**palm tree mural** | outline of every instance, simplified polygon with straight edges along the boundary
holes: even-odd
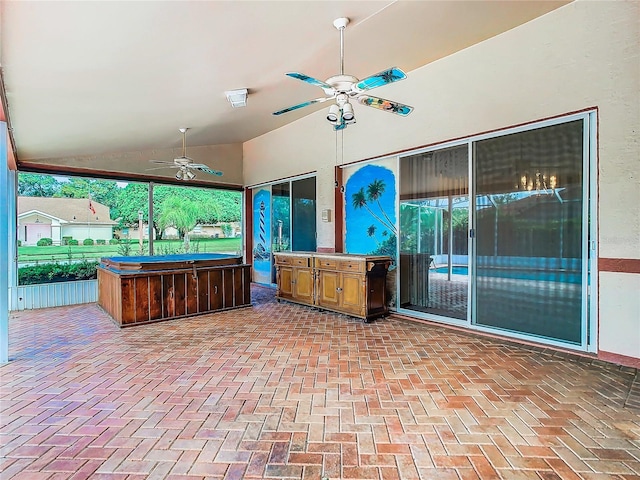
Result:
[[[388,285],[388,301],[391,306],[395,305],[395,265],[397,253],[396,200],[397,184],[394,170],[382,164],[368,164],[356,169],[348,177],[345,187],[345,251],[349,253],[360,254],[389,256],[392,260],[387,279]]]
[[[395,176],[392,170],[380,165],[367,165],[360,168],[349,177],[346,187],[346,231],[345,246],[348,252],[355,253],[378,255],[388,255],[395,259],[397,244],[397,229],[395,223],[395,203],[396,187]]]
[[[375,235],[377,228],[376,226],[372,224],[367,229],[367,236],[373,238],[379,243],[378,239],[375,236]]]
[[[369,201],[375,201],[388,224],[393,226],[395,232],[395,227],[394,223],[388,216],[385,212],[380,203],[380,198],[384,192],[386,187],[384,181],[376,178],[373,182],[368,185],[367,190],[367,197]]]
[[[367,202],[367,198],[371,199],[371,196],[365,195],[364,187],[361,187],[360,190],[352,195],[352,204],[355,209],[364,208],[379,222],[384,226],[393,232],[396,233],[395,225],[390,220],[378,202],[379,207],[382,214],[385,218],[384,219],[371,210]],[[374,186],[374,183],[378,185],[376,190],[379,192],[383,192],[385,187],[383,180],[376,180],[368,186],[367,191],[371,190]],[[381,193],[376,196],[376,200],[378,200]],[[380,184],[382,188],[380,191]]]

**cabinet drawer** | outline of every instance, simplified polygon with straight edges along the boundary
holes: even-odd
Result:
[[[328,269],[336,269],[337,267],[337,260],[333,259],[321,258],[316,257],[315,260],[315,267],[317,268]]]
[[[274,256],[276,265],[290,265],[291,263],[292,257],[280,256],[281,255],[276,255]]]
[[[300,266],[309,267],[310,259],[311,258],[305,257],[291,257],[289,258],[291,266]]]
[[[342,271],[363,272],[364,270],[364,263],[361,261],[340,261],[337,266],[338,270]]]

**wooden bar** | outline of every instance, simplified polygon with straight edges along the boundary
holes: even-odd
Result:
[[[384,316],[388,314],[386,294],[386,275],[392,259],[388,256],[354,255],[338,253],[294,252],[274,252],[277,283],[276,298],[334,311],[363,319],[366,323],[373,318]]]
[[[98,303],[114,320],[121,327],[202,314],[221,310],[250,306],[250,265],[242,264],[242,257],[216,254],[195,254],[193,255],[171,255],[156,257],[121,257],[103,258],[98,268]]]

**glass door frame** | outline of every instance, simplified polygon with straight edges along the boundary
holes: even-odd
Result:
[[[433,152],[467,145],[469,181],[468,189],[469,203],[467,241],[467,270],[468,274],[467,291],[467,306],[466,319],[459,319],[431,313],[421,312],[403,307],[398,303],[396,307],[396,312],[413,317],[428,320],[432,320],[451,325],[467,327],[471,327],[471,288],[472,284],[471,277],[472,272],[471,251],[472,246],[469,229],[472,224],[472,216],[471,198],[472,192],[470,188],[471,178],[471,149],[472,143],[470,139],[466,139],[442,143],[437,145],[405,152],[397,157],[397,166],[398,178],[401,174],[401,159],[424,153]],[[396,205],[396,210],[398,213],[396,221],[396,229],[400,235],[401,202],[399,188],[398,190]],[[396,280],[396,291],[397,298],[400,298],[401,280],[402,274],[398,273]],[[401,241],[397,241],[397,247],[396,258],[400,258]],[[397,268],[400,269],[399,263]]]
[[[289,240],[290,250],[292,245],[293,229],[292,198],[292,183],[299,180],[303,180],[309,178],[316,178],[316,189],[317,187],[317,175],[315,171],[311,173],[305,174],[293,177],[284,178],[269,182],[258,184],[248,187],[252,192],[252,198],[253,196],[253,192],[259,189],[265,188],[269,188],[271,193],[270,196],[270,210],[271,222],[273,219],[273,203],[274,197],[271,190],[274,185],[278,185],[284,183],[289,183],[290,186],[289,191],[289,202],[290,206],[289,227],[290,236]],[[273,252],[270,250],[271,259],[270,270],[273,270]],[[272,282],[268,285],[275,286],[276,284]],[[273,225],[271,225],[271,233],[273,233]],[[317,189],[316,191],[316,205],[317,203]],[[255,219],[252,219],[254,226],[255,224]],[[254,255],[252,251],[250,255]],[[316,218],[317,216],[317,210],[316,212]]]
[[[395,311],[408,316],[463,327],[494,335],[578,351],[597,352],[598,312],[597,302],[598,296],[598,224],[597,141],[597,109],[589,109],[584,111],[498,130],[432,146],[405,152],[397,157],[397,171],[400,176],[400,159],[418,154],[464,145],[468,146],[469,191],[468,266],[468,293],[467,320],[462,320],[406,309],[398,305]],[[582,119],[583,125],[583,154],[582,167],[583,173],[582,212],[583,216],[582,229],[582,251],[581,320],[582,328],[580,345],[573,344],[511,331],[507,332],[476,324],[472,321],[476,318],[476,268],[477,257],[475,235],[475,217],[476,203],[474,157],[474,144],[478,141],[570,122]],[[400,292],[400,274],[396,280],[396,292]],[[397,211],[400,212],[400,194],[398,193],[396,204]],[[395,224],[400,233],[400,214]],[[400,253],[400,241],[397,252],[398,258]]]

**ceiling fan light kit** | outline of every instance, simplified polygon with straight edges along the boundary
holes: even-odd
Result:
[[[331,76],[325,82],[298,72],[290,72],[285,75],[324,89],[325,96],[296,105],[274,112],[273,115],[280,115],[311,105],[334,99],[336,103],[331,106],[326,117],[336,131],[344,129],[348,125],[356,122],[354,111],[350,99],[356,100],[360,104],[393,113],[400,116],[406,116],[411,113],[413,107],[396,102],[365,94],[365,92],[406,78],[406,74],[397,67],[392,67],[362,80],[354,76],[344,74],[344,31],[350,20],[344,16],[333,21],[334,27],[340,31],[340,74]]]
[[[183,169],[179,169],[176,174],[175,178],[178,180],[191,180],[195,178],[196,176],[192,171],[185,168]]]

